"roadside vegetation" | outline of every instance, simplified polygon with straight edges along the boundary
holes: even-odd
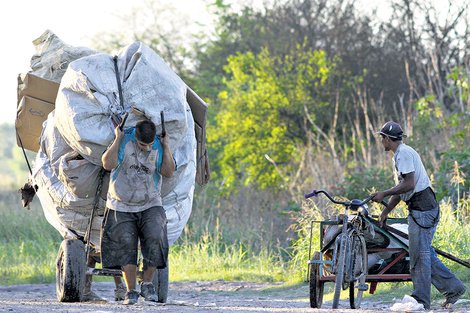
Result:
[[[450,0],[447,16],[430,1],[388,1],[390,15],[385,18],[358,7],[358,1],[328,0],[267,1],[262,8],[241,4],[236,12],[227,1],[220,0],[208,6],[216,24],[206,33],[196,33],[189,39],[181,25],[165,24],[165,20],[156,18],[165,8],[156,1],[122,19],[140,27],[116,26],[116,32],[91,38],[91,47],[109,53],[136,40],[142,41],[153,49],[210,105],[207,130],[211,180],[206,186],[196,188],[192,215],[180,239],[170,249],[170,279],[179,281],[224,279],[300,283],[306,279],[311,221],[327,219],[339,210],[321,199],[305,201],[303,195],[315,189],[324,189],[338,197],[365,199],[374,190],[393,187],[391,155],[384,151],[374,133],[388,120],[400,122],[409,138],[404,139],[420,153],[441,204],[441,220],[434,241],[435,246],[464,260],[470,261],[470,146],[469,16],[468,6]],[[16,191],[26,182],[28,170],[21,151],[16,145],[13,125],[0,125],[5,139],[0,145],[1,162],[0,169],[0,284],[55,282],[55,259],[61,238],[45,219],[37,198],[29,211],[22,208]],[[442,259],[466,283],[470,282],[469,270],[449,260]],[[392,213],[394,217],[406,217],[406,209],[403,205]],[[379,290],[393,291],[395,284],[379,284]],[[314,231],[313,248],[318,247],[318,234]],[[379,214],[380,207],[372,206],[372,214]]]

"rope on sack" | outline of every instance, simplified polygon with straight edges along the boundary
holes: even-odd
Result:
[[[31,180],[28,180],[23,187],[19,189],[19,193],[21,194],[21,199],[23,206],[23,207],[27,207],[28,211],[30,208],[30,204],[32,201],[38,189],[38,187],[35,183],[34,185]],[[16,132],[17,137],[21,147],[28,167],[30,175],[32,176],[32,170],[27,156],[20,136],[18,132]]]
[[[91,236],[93,220],[97,210],[102,187],[103,183],[103,179],[105,175],[106,171],[104,168],[101,168],[97,181],[98,183],[93,206],[84,240],[86,244],[86,256],[88,261],[88,259],[92,249],[90,239],[91,241]],[[121,82],[117,63],[118,57],[114,56],[113,58],[115,71],[119,94],[120,106],[121,111],[124,111],[124,102]],[[119,124],[123,124],[127,118],[127,113],[124,119],[119,120]]]
[[[115,70],[116,78],[118,87],[119,95],[121,110],[124,111],[124,101],[123,96],[122,87],[119,74],[117,62],[118,58],[119,57],[115,56],[113,58]]]

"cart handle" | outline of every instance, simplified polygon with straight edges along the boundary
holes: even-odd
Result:
[[[314,190],[313,192],[305,195],[306,200],[307,199],[313,196],[317,196],[321,193],[328,197],[330,201],[336,204],[341,204],[341,205],[358,207],[363,205],[370,201],[375,196],[370,196],[370,197],[363,201],[355,199],[351,201],[343,201],[345,202],[334,200],[326,191],[322,190]]]

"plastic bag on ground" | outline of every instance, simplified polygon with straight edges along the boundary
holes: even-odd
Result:
[[[416,299],[408,295],[405,295],[403,299],[401,301],[397,301],[395,304],[394,303],[390,309],[392,311],[407,311],[405,312],[412,311],[424,311],[424,305],[420,303],[418,303]]]

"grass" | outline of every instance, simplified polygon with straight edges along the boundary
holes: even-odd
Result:
[[[49,283],[55,281],[55,260],[61,239],[59,234],[46,220],[39,205],[39,201],[36,199],[31,206],[31,210],[22,207],[19,194],[9,191],[1,191],[0,204],[0,234],[1,238],[0,249],[0,285],[6,285],[44,283]]]
[[[292,298],[308,298],[308,289],[305,281],[307,265],[305,258],[308,253],[308,247],[305,240],[296,241],[297,250],[289,251],[271,245],[261,246],[252,244],[251,238],[232,240],[218,223],[211,232],[187,229],[179,240],[171,247],[169,258],[171,281],[207,281],[219,279],[264,282],[288,282],[280,286],[265,291],[270,294],[286,294],[286,290],[292,290]],[[59,233],[46,221],[37,197],[33,202],[29,211],[21,206],[19,195],[15,191],[3,190],[0,194],[0,285],[51,283],[55,282],[55,261],[61,240]],[[451,204],[442,202],[441,219],[433,245],[464,260],[470,260],[470,226],[462,221],[466,215],[458,210],[454,211]],[[412,283],[379,283],[375,295],[364,294],[365,302],[369,298],[391,303],[412,291]],[[467,268],[445,258],[440,259],[460,278],[465,282],[470,281],[470,273]],[[326,283],[324,302],[333,298],[333,283]],[[442,299],[441,295],[433,288],[433,300]],[[96,281],[113,281],[110,277],[97,277]],[[341,297],[348,298],[348,293],[344,292]],[[200,232],[204,235],[190,235]],[[319,242],[317,237],[313,242]],[[313,236],[318,236],[316,231]]]
[[[227,240],[223,240],[223,231],[217,228],[213,233],[208,233],[197,238],[184,235],[171,247],[169,258],[171,281],[197,281],[221,279],[230,280],[245,280],[262,282],[285,281],[290,279],[292,271],[289,267],[288,260],[280,256],[286,252],[265,247],[255,252],[250,242],[226,244]],[[59,233],[48,223],[43,214],[39,201],[36,197],[31,205],[31,210],[24,209],[20,202],[20,195],[10,190],[2,190],[0,194],[0,285],[51,283],[55,282],[55,262],[60,244],[62,239]],[[96,277],[95,281],[113,281],[108,277]]]
[[[236,243],[229,245],[222,242],[221,237],[221,231],[216,230],[216,237],[208,233],[196,241],[181,239],[171,248],[169,256],[170,272],[170,279],[181,281],[208,280],[222,279],[227,280],[240,280],[263,282],[275,282],[288,280],[292,272],[287,261],[281,256],[283,251],[276,251],[269,247],[264,247],[257,251],[253,250],[250,244]]]

